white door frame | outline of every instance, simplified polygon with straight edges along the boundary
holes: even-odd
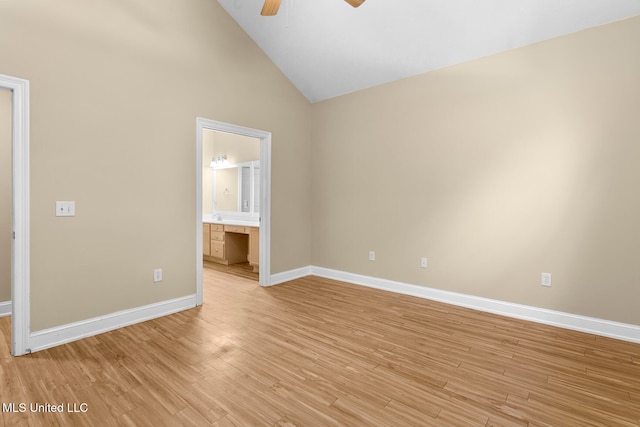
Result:
[[[12,220],[13,230],[12,259],[12,305],[12,355],[17,356],[30,352],[30,255],[30,210],[29,159],[29,81],[22,79],[0,74],[0,87],[12,91]]]
[[[196,131],[197,135],[196,142],[196,226],[197,247],[196,254],[197,278],[197,305],[201,305],[203,297],[202,290],[203,256],[202,227],[202,195],[203,187],[202,178],[203,156],[203,130],[205,129],[241,135],[260,139],[260,229],[259,252],[260,286],[270,286],[270,198],[271,187],[270,183],[271,157],[271,133],[263,131],[198,117],[196,121]]]

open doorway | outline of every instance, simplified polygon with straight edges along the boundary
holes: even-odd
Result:
[[[11,207],[11,224],[10,228],[11,258],[10,266],[11,276],[10,301],[2,301],[2,311],[10,310],[11,320],[11,353],[16,356],[30,352],[29,305],[30,285],[29,274],[30,270],[29,241],[29,201],[30,197],[29,184],[29,81],[0,74],[0,90],[5,107],[9,112],[2,113],[0,120],[9,120],[10,147],[11,193],[10,199]],[[4,175],[2,179],[8,179]]]
[[[207,129],[203,129],[203,195],[203,256],[206,268],[259,282],[259,239],[260,217],[260,139],[253,137]]]
[[[197,210],[196,224],[197,248],[196,252],[197,278],[197,303],[202,305],[202,289],[203,255],[223,265],[245,260],[258,275],[260,286],[270,286],[270,196],[271,134],[268,132],[206,119],[197,118],[196,162]]]

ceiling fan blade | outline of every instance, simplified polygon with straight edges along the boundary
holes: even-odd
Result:
[[[344,0],[353,7],[356,8],[363,4],[365,0]]]
[[[265,0],[261,13],[262,16],[272,16],[276,15],[280,6],[282,0]]]

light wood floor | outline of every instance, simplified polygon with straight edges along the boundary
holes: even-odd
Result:
[[[265,289],[250,280],[205,268],[204,306],[19,358],[9,357],[9,318],[0,319],[0,403],[87,403],[87,413],[2,413],[3,425],[103,425],[160,426],[165,425],[276,426],[640,426],[640,345],[524,322],[419,299],[316,278],[307,278]]]
[[[227,265],[221,264],[215,262],[203,261],[204,268],[237,276],[253,280],[257,282],[259,281],[259,273],[253,271],[253,269],[248,262],[243,263],[239,263]]]

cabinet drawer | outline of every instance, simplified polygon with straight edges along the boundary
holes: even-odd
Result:
[[[224,234],[226,234],[222,231],[212,231],[210,234],[210,240],[215,241],[224,241]]]
[[[215,241],[211,241],[210,249],[210,253],[211,257],[224,258],[224,242]]]
[[[225,225],[223,229],[227,232],[231,232],[247,234],[249,233],[246,231],[246,227],[229,225]]]
[[[210,224],[210,230],[213,231],[223,231],[224,227],[222,224]]]

